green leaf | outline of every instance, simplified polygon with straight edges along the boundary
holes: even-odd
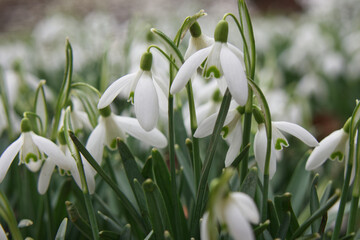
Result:
[[[319,199],[317,193],[317,186],[319,178],[319,174],[316,174],[313,179],[311,186],[310,193],[310,213],[313,214],[320,206]],[[321,219],[317,219],[319,220],[315,220],[311,225],[312,233],[320,232],[319,231],[320,226],[321,222]]]
[[[269,230],[272,237],[275,238],[278,232],[279,232],[280,224],[278,216],[274,205],[272,201],[270,200],[268,200],[268,216],[270,221]]]
[[[290,214],[290,219],[288,231],[286,235],[287,238],[291,236],[299,227],[299,224],[292,208],[291,201],[291,195],[290,193],[286,193],[280,196],[275,196],[274,200],[275,206],[278,216],[280,223],[281,223],[286,220],[287,220],[288,214],[289,212]]]
[[[288,211],[284,214],[283,215],[280,226],[279,225],[279,230],[277,234],[277,238],[281,239],[285,239],[286,235],[288,235],[289,231],[289,229],[291,218],[291,213]]]
[[[153,169],[157,186],[158,186],[161,193],[162,194],[169,218],[172,220],[172,229],[178,227],[184,237],[181,237],[188,239],[187,225],[184,214],[182,210],[181,204],[179,199],[172,199],[172,192],[171,177],[169,171],[165,162],[161,155],[157,149],[153,149],[152,151],[153,165]],[[178,215],[174,212],[176,208],[180,211]],[[176,216],[178,216],[182,219],[177,219]],[[178,208],[175,207],[175,204],[177,204]]]
[[[149,218],[149,215],[146,203],[145,193],[144,192],[141,185],[137,179],[134,179],[134,195],[136,196],[141,214],[146,225],[147,225],[147,229],[151,229]]]
[[[242,150],[238,156],[236,157],[231,165],[232,167],[237,168],[240,163],[247,155],[249,151],[250,147],[250,143],[246,145]]]
[[[269,219],[268,221],[267,219],[264,223],[260,223],[259,226],[257,226],[254,230],[254,232],[255,236],[259,236],[262,233],[269,227],[270,223]]]
[[[59,227],[57,233],[55,237],[55,240],[65,240],[65,238],[67,226],[68,219],[66,218],[64,218]]]
[[[22,240],[23,238],[21,233],[17,225],[16,219],[13,211],[11,207],[10,206],[9,202],[5,195],[0,191],[0,215],[3,220],[4,218],[4,220],[8,226],[13,239],[17,239]]]
[[[305,198],[307,195],[308,187],[310,184],[310,172],[306,171],[305,169],[305,165],[311,151],[307,151],[303,156],[297,165],[292,175],[289,183],[287,186],[286,191],[291,193],[292,195],[292,204],[295,214],[299,214],[304,204]]]
[[[102,230],[104,231],[100,231],[99,235],[101,240],[117,240],[122,239],[120,233],[117,233],[112,231]]]
[[[181,150],[179,145],[175,145],[175,151],[177,159],[180,165],[183,169],[184,177],[189,188],[191,193],[192,193],[192,198],[195,199],[195,187],[194,183],[195,183],[194,175],[188,155]]]
[[[304,237],[297,238],[297,240],[314,240],[321,239],[321,235],[318,233],[313,233],[313,234],[302,236]]]
[[[77,208],[72,202],[68,201],[65,202],[66,206],[66,208],[70,220],[81,233],[88,239],[92,239],[92,234],[91,236],[92,230],[90,226],[86,220],[80,214]]]
[[[151,223],[154,233],[155,239],[164,239],[164,233],[166,229],[171,231],[171,226],[165,205],[164,200],[158,187],[151,179],[146,179],[143,184],[143,187],[146,197],[148,209],[150,217]]]
[[[38,126],[38,129],[40,129],[40,135],[45,136],[46,132],[47,132],[48,120],[48,115],[46,98],[45,97],[44,86],[46,82],[45,80],[41,80],[38,85],[35,95],[34,112],[39,116],[41,123],[40,121],[40,126]]]
[[[124,229],[111,217],[106,215],[100,211],[97,212],[100,217],[106,222],[108,223],[114,228],[119,231],[121,231]]]
[[[80,142],[72,131],[69,134],[74,143],[81,153],[89,163],[95,170],[112,189],[119,198],[124,208],[129,214],[133,220],[144,233],[146,232],[145,229],[146,229],[141,217],[140,216],[136,209],[126,196],[119,188],[111,179],[102,169],[100,166],[87,150]]]
[[[61,113],[61,111],[65,106],[69,97],[70,92],[71,88],[72,79],[73,63],[73,56],[71,44],[70,45],[69,39],[66,39],[66,64],[64,77],[61,88],[60,89],[59,94],[56,105],[55,110],[54,122],[51,137],[52,140],[56,139],[59,122]]]
[[[118,150],[121,156],[121,160],[122,160],[126,175],[132,188],[133,189],[134,189],[133,184],[133,179],[137,179],[141,185],[144,181],[144,179],[136,163],[135,159],[130,150],[124,142],[124,141],[118,138],[117,139],[117,144]]]
[[[154,180],[153,172],[152,168],[153,170],[153,163],[152,163],[153,161],[151,156],[149,156],[145,162],[145,163],[141,171],[141,174],[145,180],[146,179],[149,178]]]
[[[301,224],[299,228],[294,232],[290,239],[291,240],[295,239],[303,233],[312,223],[314,221],[318,218],[324,215],[336,202],[339,199],[340,195],[340,191],[338,188],[335,192],[335,193],[327,202],[312,214],[309,218],[305,220],[305,222]]]
[[[240,191],[245,193],[254,199],[256,191],[258,178],[258,169],[255,167],[254,167],[250,169],[243,182],[240,188]]]

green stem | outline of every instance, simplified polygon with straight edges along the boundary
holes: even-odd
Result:
[[[178,201],[178,196],[176,180],[175,151],[175,139],[174,116],[174,111],[173,107],[174,101],[173,96],[170,92],[170,88],[173,80],[173,68],[170,64],[170,82],[169,87],[168,108],[169,140],[169,152],[170,164],[170,168],[172,195],[174,209],[175,215],[174,213],[175,220],[174,218],[175,224],[174,235],[175,239],[182,239],[182,236],[183,232],[181,228],[180,215],[179,210],[180,212]]]
[[[5,112],[7,124],[8,125],[7,130],[7,132],[10,140],[11,139],[13,138],[13,129],[12,122],[10,116],[10,105],[8,99],[6,88],[6,84],[5,82],[3,69],[4,68],[0,67],[0,95]]]
[[[358,210],[359,196],[353,196],[351,200],[350,214],[348,222],[347,231],[347,235],[353,232],[355,232],[355,228],[357,212]]]
[[[207,190],[208,177],[218,142],[221,136],[220,134],[229,108],[231,99],[231,95],[228,89],[227,89],[224,96],[219,112],[215,125],[210,141],[208,151],[205,159],[200,178],[195,205],[193,209],[193,213],[191,216],[190,224],[191,228],[191,236],[198,239],[199,233],[199,223],[205,202],[205,194]]]
[[[252,120],[252,96],[253,94],[251,89],[249,87],[249,96],[247,104],[245,109],[243,138],[242,142],[241,151],[250,143],[251,128]],[[241,184],[244,180],[247,174],[248,170],[248,165],[249,151],[247,151],[241,163],[240,172],[240,182]]]

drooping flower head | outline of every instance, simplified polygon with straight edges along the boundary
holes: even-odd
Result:
[[[319,145],[318,141],[306,130],[302,127],[296,124],[288,122],[282,121],[271,121],[272,127],[272,132],[271,153],[269,167],[269,175],[270,179],[274,176],[276,169],[276,152],[281,150],[285,147],[289,147],[288,141],[282,133],[283,132],[290,134],[297,138],[303,142],[307,145],[311,147],[315,147]],[[258,108],[254,108],[253,112],[256,120],[258,124],[258,130],[255,136],[254,141],[254,151],[255,159],[261,172],[264,173],[266,157],[267,145],[267,139],[265,123],[261,113],[260,114]]]
[[[239,153],[242,142],[242,124],[241,117],[244,112],[244,107],[238,106],[238,104],[233,101],[231,103],[230,109],[226,116],[222,130],[222,135],[224,139],[228,142],[229,146],[225,159],[225,167],[229,167],[233,162]],[[210,116],[202,121],[196,131],[194,137],[200,138],[208,136],[212,133],[217,119],[218,113],[215,113]]]
[[[110,105],[117,95],[122,94],[128,97],[130,101],[134,103],[135,111],[136,116],[141,126],[147,131],[154,129],[157,123],[160,108],[159,104],[166,103],[167,95],[167,85],[160,78],[156,77],[152,69],[152,53],[146,51],[142,56],[140,64],[140,69],[135,73],[129,74],[122,77],[111,84],[106,90],[100,99],[98,105],[98,109],[102,109]]]
[[[189,44],[184,56],[185,60],[187,59],[193,54],[199,50],[211,46],[213,43],[214,45],[214,39],[207,36],[202,33],[200,26],[198,22],[194,22],[191,26],[189,30],[191,34],[190,41],[189,39]]]
[[[237,240],[246,239],[250,240],[255,239],[250,223],[257,224],[260,219],[257,208],[252,198],[246,194],[241,192],[230,192],[228,185],[228,182],[233,174],[234,170],[227,168],[219,179],[216,179],[211,182],[209,196],[208,209],[202,217],[201,227],[200,231],[202,240],[211,240],[218,239],[217,224],[226,225],[227,230],[233,239]]]
[[[11,144],[2,154],[0,158],[0,182],[2,182],[12,162],[19,152],[19,164],[25,164],[30,171],[36,172],[40,169],[43,159],[45,159],[45,153],[48,158],[52,158],[57,165],[64,169],[70,169],[71,167],[68,163],[67,159],[63,153],[56,144],[49,140],[43,137],[36,135],[31,129],[31,125],[29,119],[25,118],[21,121],[21,133],[20,137]]]
[[[157,129],[153,129],[149,131],[145,131],[140,125],[138,121],[134,118],[114,115],[111,111],[109,106],[99,110],[100,114],[98,124],[94,129],[90,135],[86,144],[86,147],[97,162],[101,164],[104,146],[108,146],[111,150],[116,148],[116,138],[126,139],[126,133],[127,133],[140,140],[150,145],[160,148],[164,148],[167,144],[167,140],[165,136]]]
[[[207,78],[214,77],[218,79],[225,79],[228,89],[237,103],[242,106],[246,104],[248,96],[248,89],[247,80],[242,62],[242,54],[240,50],[227,43],[228,33],[228,24],[225,20],[221,20],[216,27],[214,35],[214,44],[209,47],[200,50],[191,55],[180,68],[172,84],[170,91],[173,94],[179,92],[186,84],[200,66],[205,61],[203,72],[203,76]]]
[[[333,132],[328,136],[321,140],[319,144],[313,151],[309,157],[305,166],[306,170],[310,171],[315,169],[319,167],[328,159],[342,161],[345,159],[345,162],[347,162],[349,157],[348,155],[349,149],[349,138],[350,124],[351,118],[349,118],[342,128]],[[353,167],[352,172],[351,181],[353,180],[355,172],[355,167]]]

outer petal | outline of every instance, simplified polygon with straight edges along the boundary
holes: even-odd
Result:
[[[288,133],[294,136],[305,143],[306,144],[311,147],[315,147],[319,145],[318,141],[305,129],[302,127],[296,124],[288,122],[283,121],[279,121],[277,122],[273,122],[273,125],[280,130]]]
[[[2,182],[12,162],[20,150],[21,147],[23,143],[23,139],[22,134],[18,139],[13,142],[2,154],[0,158],[0,183]]]
[[[267,139],[266,135],[265,126],[264,124],[259,124],[259,129],[255,136],[254,141],[254,151],[255,159],[261,172],[264,173],[266,155],[267,145]],[[270,179],[272,178],[275,173],[276,169],[276,158],[275,149],[272,141],[271,147],[272,146],[270,159],[269,174]]]
[[[315,147],[315,148],[309,157],[305,167],[307,171],[312,170],[322,165],[330,156],[336,148],[342,138],[342,135],[346,133],[341,129],[336,131],[335,131],[325,138],[319,143],[319,146]]]
[[[236,125],[234,130],[230,133],[228,142],[229,142],[230,145],[228,151],[226,155],[225,162],[225,167],[229,167],[235,159],[239,153],[242,142],[242,128],[241,123],[239,120],[238,123]]]
[[[242,214],[241,210],[236,206],[238,205],[231,204],[227,204],[224,208],[224,219],[226,222],[228,229],[229,232],[233,239],[237,240],[241,240],[245,239],[250,240],[255,239],[253,233],[252,228],[248,222]]]
[[[208,221],[209,213],[207,212],[205,212],[202,218],[200,229],[200,234],[201,240],[208,240],[211,238],[209,238]]]
[[[159,148],[163,148],[167,146],[167,140],[165,136],[157,129],[156,128],[150,131],[146,131],[139,125],[138,121],[134,118],[118,116],[115,116],[115,121],[121,126],[124,131],[136,138],[148,144]]]
[[[206,58],[209,54],[212,48],[212,46],[205,48],[198,51],[189,57],[181,67],[178,72],[172,84],[170,91],[171,94],[174,94],[178,92],[183,88],[184,88],[186,84],[195,72],[196,70]]]
[[[98,105],[98,109],[101,109],[109,105],[116,97],[122,91],[130,84],[131,84],[131,80],[135,77],[137,73],[131,73],[133,74],[129,74],[122,77],[117,80],[110,85],[103,94],[99,101]]]
[[[97,162],[99,164],[101,164],[104,146],[105,136],[105,126],[104,126],[101,121],[100,124],[93,130],[88,139],[86,144],[86,148],[87,148],[89,152]]]
[[[232,192],[230,196],[245,218],[252,223],[256,224],[259,223],[260,219],[259,213],[254,201],[251,197],[244,193],[238,192]]]
[[[68,159],[65,155],[60,149],[57,145],[48,139],[37,135],[33,133],[32,132],[31,136],[35,144],[41,152],[44,152],[48,157],[52,159],[56,165],[57,165],[61,168],[66,170],[70,170],[71,168],[71,164],[68,160]]]
[[[55,163],[50,159],[47,159],[43,165],[41,169],[38,181],[38,191],[40,194],[44,194],[47,190],[50,182],[51,177],[55,167]]]
[[[135,113],[138,120],[140,124],[146,131],[150,131],[156,126],[159,114],[159,106],[157,94],[153,81],[149,72],[144,72],[137,85],[135,91],[134,101],[135,109]]]
[[[223,44],[220,55],[221,66],[230,92],[237,103],[242,106],[246,104],[248,96],[248,85],[247,80],[244,69],[238,57],[228,48],[226,44]]]
[[[212,134],[216,121],[218,114],[217,112],[204,119],[199,125],[199,126],[195,132],[194,137],[199,138],[205,137],[211,134]],[[226,125],[233,120],[233,119],[237,113],[236,112],[231,110],[228,113],[225,120],[224,125]]]

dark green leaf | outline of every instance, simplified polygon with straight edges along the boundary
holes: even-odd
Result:
[[[257,185],[258,175],[258,171],[256,167],[254,167],[250,169],[242,184],[240,188],[240,191],[245,193],[254,199],[256,191]]]

